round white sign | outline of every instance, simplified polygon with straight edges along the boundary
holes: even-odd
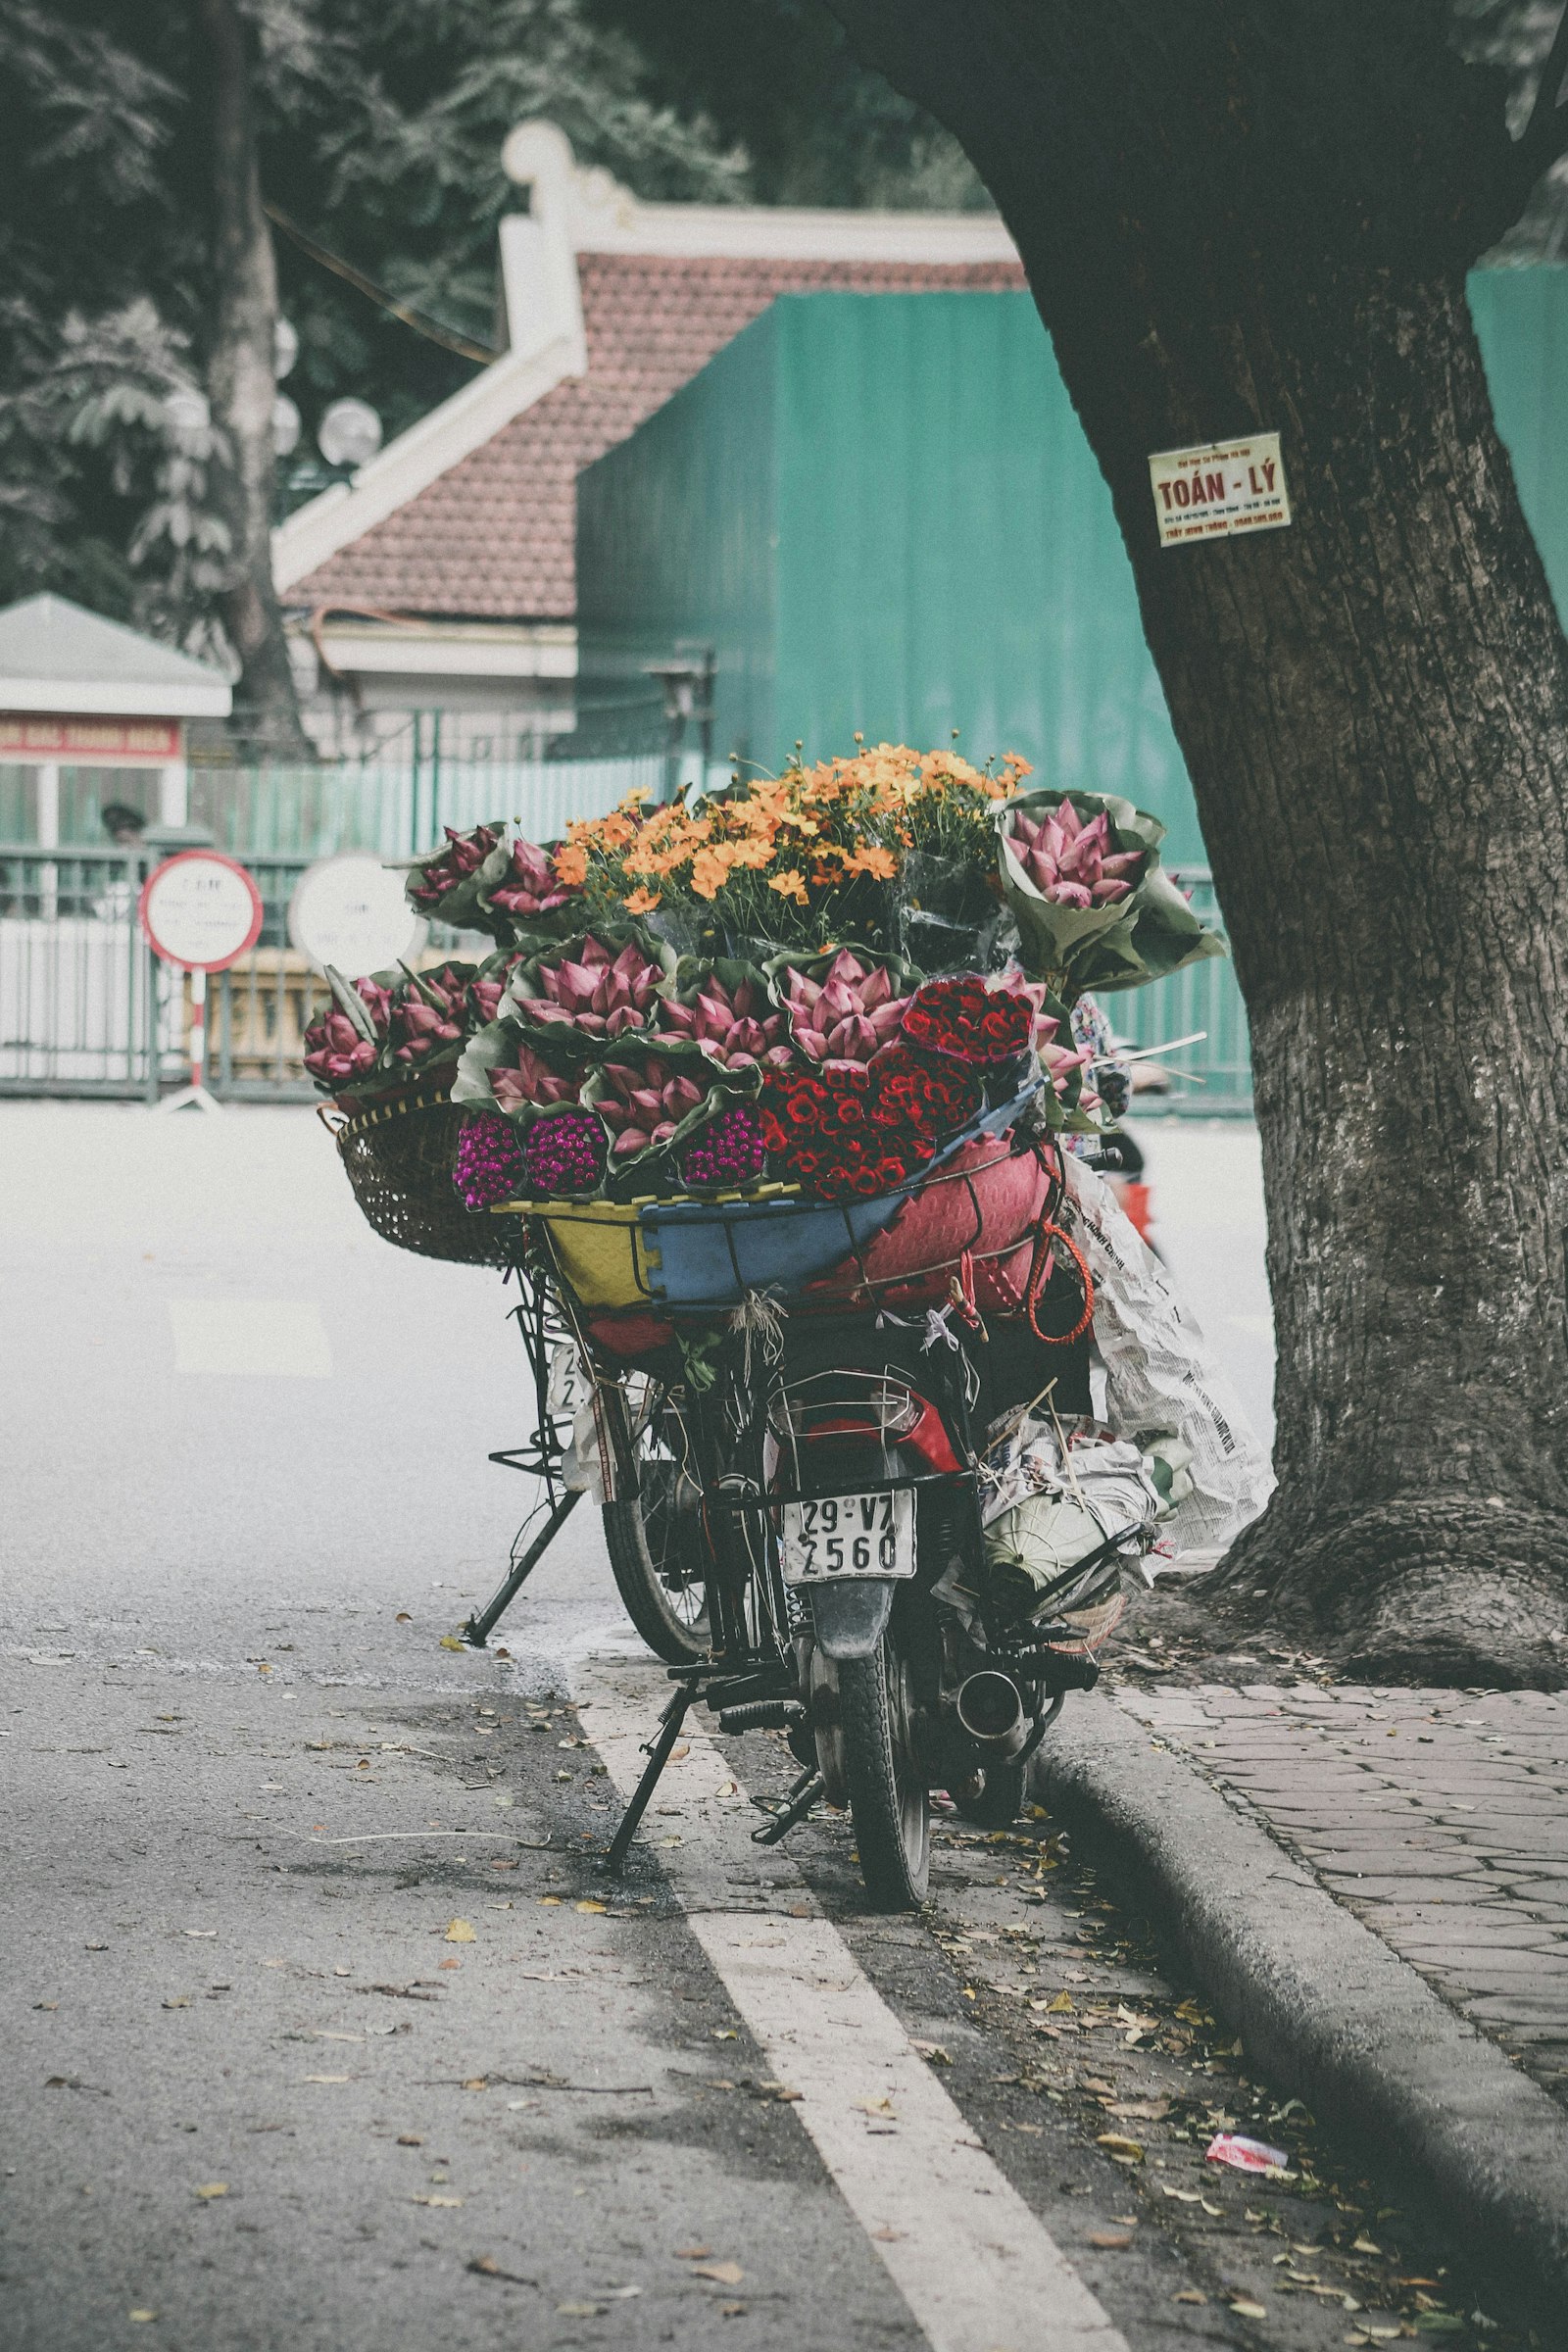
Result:
[[[167,961],[192,971],[218,972],[233,964],[255,945],[263,924],[263,901],[252,876],[239,864],[215,850],[183,851],[156,868],[143,884],[138,910],[142,930],[155,954]]]
[[[387,868],[374,854],[349,852],[319,859],[308,868],[295,888],[288,913],[289,942],[320,971],[330,964],[352,979],[383,969],[414,956],[422,944],[427,926],[407,902],[402,872]]]

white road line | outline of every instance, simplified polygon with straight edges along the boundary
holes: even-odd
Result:
[[[713,1743],[693,1732],[686,1755],[667,1770],[641,1832],[665,1867],[701,1945],[778,2080],[801,2094],[796,2111],[934,2352],[1128,2352],[1125,2340],[1045,2228],[989,2156],[831,1924],[819,1915],[790,1916],[809,1899],[788,1856],[750,1842],[759,1818]],[[668,1683],[648,1664],[597,1657],[574,1659],[572,1671],[587,1733],[622,1796],[634,1788]],[[737,1909],[752,1894],[758,1908]]]

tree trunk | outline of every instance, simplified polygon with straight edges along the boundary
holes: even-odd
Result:
[[[277,300],[273,249],[262,202],[249,85],[251,63],[245,23],[234,0],[192,0],[192,25],[205,60],[212,169],[211,303],[207,372],[212,415],[227,440],[228,458],[217,475],[220,507],[230,534],[230,581],[220,599],[224,625],[240,664],[233,729],[268,758],[299,760],[315,756],[303,729],[271,570],[270,537],[273,473],[274,339]]]
[[[1211,1599],[1234,1623],[1284,1626],[1354,1670],[1394,1679],[1561,1683],[1568,1632],[1568,651],[1494,423],[1463,279],[1528,195],[1528,175],[1503,128],[1500,83],[1448,54],[1434,10],[1348,0],[833,0],[866,57],[953,127],[1000,201],[1116,506],[1152,651],[1190,770],[1251,1026],[1278,1342],[1278,1495],[1217,1573]],[[1296,519],[1273,532],[1160,550],[1148,467],[1150,453],[1218,440],[1277,428]]]

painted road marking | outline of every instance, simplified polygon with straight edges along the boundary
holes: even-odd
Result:
[[[330,1345],[318,1308],[314,1302],[245,1299],[177,1299],[167,1302],[174,1343],[176,1371],[185,1374],[329,1378],[333,1371]]]
[[[830,1922],[818,1915],[792,1917],[808,1890],[787,1856],[750,1842],[759,1818],[722,1754],[700,1733],[688,1732],[686,1756],[665,1773],[642,1834],[669,1877],[694,1933],[778,2081],[802,2094],[794,2109],[934,2352],[1128,2352],[1124,2338],[1037,2217],[983,2148]],[[621,1795],[630,1796],[669,1685],[653,1666],[586,1656],[571,1665],[586,1731]]]

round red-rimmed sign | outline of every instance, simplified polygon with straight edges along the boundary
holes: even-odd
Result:
[[[242,865],[213,849],[183,850],[154,869],[143,885],[137,908],[141,929],[151,949],[161,959],[188,970],[212,973],[226,969],[251,950],[260,935],[264,917],[263,900],[252,877]]]

